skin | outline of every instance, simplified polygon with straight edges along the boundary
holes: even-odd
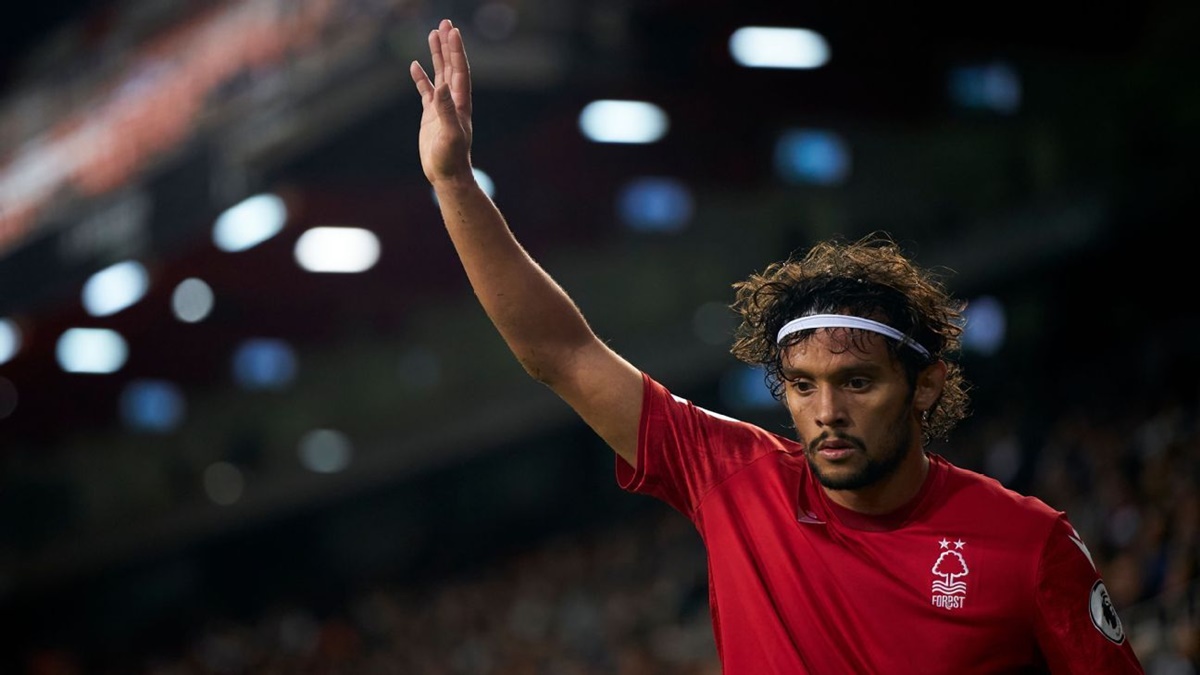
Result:
[[[472,106],[470,68],[460,31],[445,19],[427,37],[434,71],[432,79],[416,60],[409,70],[423,107],[418,146],[423,170],[435,191],[448,234],[480,304],[522,366],[532,377],[552,388],[625,461],[636,467],[637,434],[643,395],[642,373],[596,337],[572,300],[520,245],[493,202],[476,183],[471,166]]]
[[[922,449],[920,416],[935,403],[944,383],[945,365],[939,361],[923,369],[912,389],[901,366],[885,345],[886,338],[871,333],[851,344],[845,329],[819,329],[811,338],[784,351],[785,403],[799,440],[804,444],[806,459],[831,499],[840,505],[864,514],[882,514],[897,509],[918,493],[928,471],[929,461]]]
[[[470,68],[460,31],[445,19],[428,36],[433,77],[415,60],[409,68],[423,108],[418,144],[423,171],[436,192],[444,224],[478,300],[516,358],[531,376],[550,387],[626,462],[636,468],[638,427],[644,391],[641,372],[598,339],[566,292],[527,254],[488,195],[475,183],[470,155],[473,130]],[[787,388],[786,403],[800,438],[812,446],[808,459],[827,485],[826,490],[835,502],[862,513],[884,513],[901,505],[918,491],[929,463],[920,449],[919,415],[935,402],[945,375],[944,364],[934,364],[921,374],[911,399],[900,365],[894,362],[881,340],[866,340],[867,352],[847,352],[819,335],[815,339],[786,352],[786,373],[804,386]],[[839,438],[848,451],[831,458],[832,438]],[[871,384],[864,387],[851,373],[865,373]]]

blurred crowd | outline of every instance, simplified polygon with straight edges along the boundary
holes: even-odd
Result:
[[[337,609],[322,613],[293,601],[277,603],[253,621],[211,620],[170,654],[152,646],[93,671],[66,650],[41,651],[30,659],[28,675],[77,675],[88,672],[158,675],[325,674],[530,674],[718,675],[709,619],[703,553],[691,524],[674,512],[655,512],[627,526],[563,535],[492,565],[463,571],[430,586],[388,585],[362,590]]]
[[[1059,412],[1033,442],[1024,437],[1014,420],[1001,416],[978,423],[964,447],[974,452],[961,461],[1066,512],[1088,546],[1125,624],[1126,633],[1150,674],[1158,675],[1193,674],[1200,665],[1200,612],[1197,582],[1200,520],[1200,432],[1195,402],[1168,397],[1142,408],[1112,409],[1115,403],[1089,407],[1085,403]]]
[[[514,675],[717,675],[719,671],[709,622],[705,557],[695,530],[682,516],[664,507],[621,522],[562,534],[501,558],[467,566],[432,582],[381,584],[352,593],[337,608],[318,610],[299,601],[279,601],[252,620],[213,619],[172,647],[149,645],[117,664],[92,667],[66,651],[42,651],[29,658],[27,675],[80,675],[87,672],[157,675],[341,674]],[[961,464],[985,471],[1066,511],[1093,552],[1135,648],[1151,675],[1184,675],[1198,672],[1200,649],[1196,582],[1200,502],[1197,481],[1200,458],[1200,433],[1195,402],[1173,399],[1121,413],[1082,405],[1053,417],[1032,442],[1013,419],[1000,415],[970,422],[954,445],[970,452],[936,449]]]

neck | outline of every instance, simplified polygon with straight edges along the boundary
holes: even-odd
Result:
[[[824,488],[827,496],[835,503],[850,510],[867,515],[881,515],[889,513],[903,506],[919,492],[929,471],[929,459],[918,444],[891,475],[868,487],[855,490],[836,490]]]

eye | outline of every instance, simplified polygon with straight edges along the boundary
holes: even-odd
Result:
[[[858,391],[868,389],[872,383],[872,382],[869,378],[860,376],[850,378],[846,381],[846,385],[849,389]]]
[[[810,381],[799,379],[792,380],[788,380],[789,387],[794,391],[801,394],[810,392],[814,389],[814,385]]]

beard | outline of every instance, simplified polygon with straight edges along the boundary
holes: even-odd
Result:
[[[890,425],[891,433],[882,440],[878,452],[873,456],[868,452],[864,442],[856,437],[836,434],[823,434],[806,445],[806,459],[811,470],[821,485],[827,489],[836,490],[858,490],[872,486],[893,475],[912,451],[911,440],[911,428],[914,423],[908,416],[906,409],[894,423]],[[862,452],[862,456],[866,458],[866,464],[847,474],[832,475],[822,469],[816,460],[816,452],[820,445],[832,437],[849,443]]]

